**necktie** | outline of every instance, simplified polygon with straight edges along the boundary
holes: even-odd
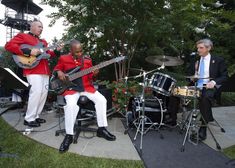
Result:
[[[203,78],[205,73],[204,70],[205,72],[205,60],[206,59],[202,58],[200,63],[199,72],[199,78]],[[199,79],[197,82],[197,87],[201,87],[202,89],[203,85],[204,79]]]

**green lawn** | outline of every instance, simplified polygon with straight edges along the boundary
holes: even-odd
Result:
[[[1,154],[0,161],[0,167],[9,168],[13,167],[22,168],[32,167],[43,168],[58,168],[63,167],[70,168],[74,167],[85,168],[116,168],[114,167],[120,168],[124,167],[129,168],[135,167],[136,168],[144,167],[142,162],[140,161],[117,160],[82,156],[77,154],[69,153],[60,154],[57,149],[55,149],[39,143],[25,136],[18,132],[7,124],[1,117],[0,119],[0,146],[2,149],[1,153],[15,154],[19,158],[8,158]]]
[[[140,168],[144,167],[142,162],[140,161],[117,160],[100,158],[82,156],[77,154],[69,153],[60,154],[57,149],[55,149],[39,143],[25,136],[18,132],[7,124],[1,117],[0,120],[0,146],[2,150],[0,153],[4,153],[11,154],[18,156],[17,158],[2,157],[6,155],[0,155],[0,167],[8,168],[15,167],[19,168],[36,167],[34,168],[41,167],[48,167],[46,168],[54,167],[58,168],[63,167],[70,168],[74,167],[85,168],[116,168],[114,167],[121,168]],[[232,159],[235,159],[235,145],[230,147],[223,150],[225,155]]]
[[[227,148],[223,150],[224,154],[230,158],[233,159],[235,159],[235,145],[232,146]]]

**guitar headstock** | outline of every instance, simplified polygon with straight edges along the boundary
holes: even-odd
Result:
[[[122,56],[114,58],[115,62],[119,62],[125,59],[127,59],[127,57],[125,56]]]

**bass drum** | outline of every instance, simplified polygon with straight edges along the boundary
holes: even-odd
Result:
[[[145,100],[145,116],[147,116],[153,123],[156,122],[160,123],[163,119],[163,112],[167,111],[166,110],[162,108],[162,104],[161,99],[152,98],[148,98],[146,99]],[[142,112],[143,104],[140,97],[132,97],[129,99],[128,110],[128,111],[126,115],[127,123],[128,126],[134,126],[134,122],[138,122],[140,114],[141,116],[142,114]],[[144,124],[153,124],[147,122]]]

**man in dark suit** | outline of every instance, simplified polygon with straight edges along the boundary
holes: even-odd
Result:
[[[201,91],[201,96],[199,99],[199,107],[202,117],[201,122],[202,120],[202,125],[199,130],[199,137],[201,140],[205,140],[207,135],[207,126],[206,128],[207,123],[214,120],[213,118],[212,111],[212,104],[215,97],[215,95],[218,89],[226,80],[228,76],[227,70],[224,59],[222,57],[218,57],[210,54],[211,48],[212,50],[213,45],[212,41],[209,39],[203,39],[196,42],[197,51],[200,58],[193,63],[193,66],[190,66],[189,75],[198,75],[199,79],[196,81],[195,79],[191,79],[191,83],[193,86],[195,81],[197,86]],[[169,106],[172,107],[167,110],[173,115],[171,116],[176,116],[177,110],[178,110],[177,106],[178,106],[176,101],[174,97],[170,99]],[[177,121],[173,121],[173,123],[175,122]]]
[[[198,54],[200,57],[200,61],[197,61],[193,67],[194,72],[198,73],[199,77],[199,79],[197,82],[197,87],[201,88],[202,94],[202,95],[199,100],[199,107],[202,117],[202,124],[206,126],[208,122],[213,121],[212,108],[211,110],[213,100],[214,100],[217,89],[225,82],[228,76],[228,74],[224,59],[210,54],[210,52],[213,46],[213,43],[208,39],[203,39],[201,40],[200,40],[196,43],[197,47]],[[201,140],[205,140],[206,138],[206,128],[205,126],[200,128],[199,132],[199,136]],[[205,79],[200,79],[200,78],[204,78]]]

